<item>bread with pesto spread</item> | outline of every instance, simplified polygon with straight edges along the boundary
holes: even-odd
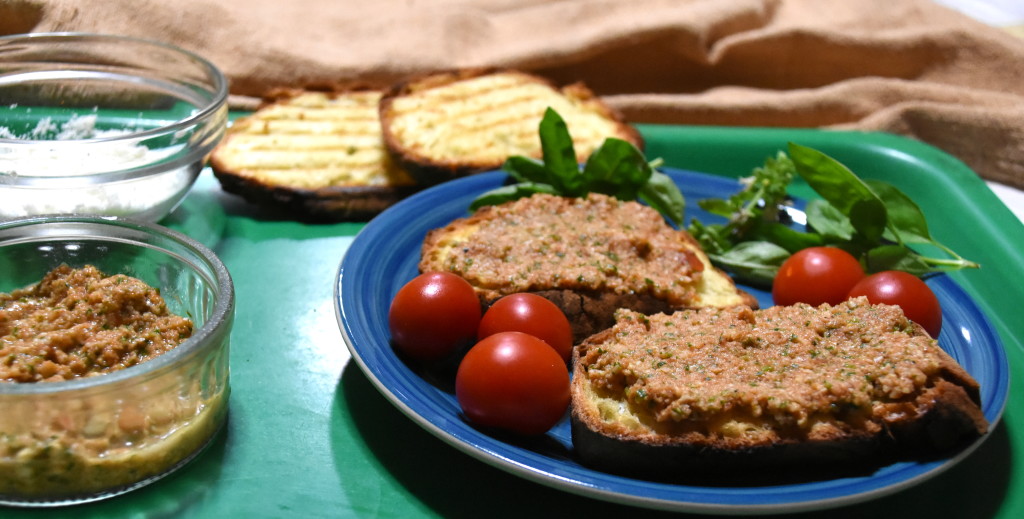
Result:
[[[621,310],[613,327],[583,341],[574,348],[571,415],[574,452],[584,464],[606,471],[637,477],[683,481],[781,481],[784,477],[849,474],[898,460],[925,459],[947,455],[986,433],[988,424],[980,408],[978,383],[919,326],[908,320],[897,306],[870,305],[863,297],[836,305],[776,307],[760,310],[743,307],[690,310],[648,316]]]
[[[279,210],[298,219],[323,220],[356,220],[370,218],[420,188],[407,172],[394,162],[385,151],[377,111],[382,90],[354,88],[321,89],[278,89],[268,94],[263,105],[254,113],[236,120],[228,130],[224,139],[212,154],[210,162],[215,175],[225,191],[239,195],[251,203]]]
[[[555,109],[565,121],[573,139],[578,160],[582,163],[608,137],[616,137],[630,142],[642,149],[643,141],[638,131],[581,82],[559,87],[544,78],[520,71],[504,69],[475,69],[432,73],[409,79],[395,85],[383,95],[380,105],[380,116],[386,145],[393,157],[421,183],[432,184],[475,173],[499,168],[509,156],[520,155],[541,158],[538,126],[547,107]]]
[[[579,340],[612,325],[615,309],[628,308],[651,314],[681,308],[756,305],[756,299],[736,286],[732,279],[713,265],[694,239],[684,230],[673,229],[657,211],[635,201],[625,201],[593,192],[583,199],[542,194],[479,209],[473,214],[427,233],[421,250],[420,271],[447,271],[461,276],[471,284],[484,306],[511,292],[534,292],[556,303],[570,319],[575,337]]]

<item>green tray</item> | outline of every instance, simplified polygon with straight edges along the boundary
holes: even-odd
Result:
[[[103,517],[285,518],[290,517],[506,517],[619,516],[668,517],[667,513],[618,505],[565,493],[521,479],[465,455],[418,427],[381,396],[350,358],[339,331],[333,304],[334,281],[342,257],[362,223],[308,225],[279,219],[224,193],[207,169],[181,207],[161,223],[185,232],[214,249],[230,270],[236,285],[238,305],[232,338],[230,415],[228,426],[202,456],[173,475],[144,488],[110,500],[60,509],[0,509],[0,518]],[[1021,377],[1024,322],[1017,318],[1017,303],[1023,301],[1024,227],[975,174],[957,160],[922,143],[884,134],[781,129],[750,129],[640,125],[650,157],[662,157],[668,166],[735,177],[744,175],[791,141],[818,148],[837,158],[863,177],[887,179],[920,203],[937,239],[983,265],[982,269],[952,274],[985,311],[1005,344],[1014,379]],[[913,488],[877,500],[828,511],[830,517],[1024,517],[1024,466],[1019,460],[1024,450],[1024,396],[1011,395],[1002,421],[976,453],[948,471]],[[796,195],[806,194],[806,187],[796,186]]]

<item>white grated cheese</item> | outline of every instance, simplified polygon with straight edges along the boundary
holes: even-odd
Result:
[[[47,178],[84,176],[93,174],[125,170],[159,162],[181,151],[185,144],[158,149],[150,149],[143,145],[129,142],[75,142],[80,140],[131,134],[133,130],[100,130],[96,128],[97,115],[73,116],[63,124],[55,124],[51,118],[40,119],[28,135],[17,136],[7,127],[0,127],[0,139],[42,141],[30,146],[0,146],[0,175]],[[162,211],[177,202],[178,197],[188,189],[200,167],[196,164],[133,180],[95,185],[55,188],[51,182],[46,186],[4,184],[0,178],[0,219],[43,214],[83,213],[111,215],[138,215],[159,219]],[[54,141],[54,146],[46,146],[46,141]]]

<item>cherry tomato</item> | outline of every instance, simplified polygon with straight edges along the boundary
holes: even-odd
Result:
[[[573,346],[573,335],[568,319],[558,306],[541,296],[529,293],[517,293],[501,297],[485,312],[480,322],[477,337],[481,339],[499,332],[518,331],[532,335],[542,340],[550,346],[567,362]]]
[[[942,322],[941,306],[933,291],[918,277],[903,271],[883,271],[866,277],[854,286],[849,293],[849,297],[865,296],[870,303],[897,305],[902,309],[907,318],[921,325],[933,338],[937,338],[941,330]]]
[[[775,305],[790,305],[800,302],[816,306],[823,303],[838,304],[845,300],[851,288],[859,281],[864,278],[865,274],[857,259],[849,253],[836,247],[811,247],[796,252],[783,262],[773,282],[772,293]]]
[[[438,360],[473,342],[481,316],[480,302],[470,284],[455,274],[444,272],[427,272],[419,275],[399,289],[389,309],[389,325],[392,341],[399,350],[417,360]]]
[[[544,433],[560,420],[568,408],[570,399],[570,379],[565,363],[555,350],[541,340],[524,332],[499,332],[483,339],[471,348],[460,363],[455,380],[456,397],[463,412],[470,421],[481,426],[498,428],[524,435],[536,435]]]

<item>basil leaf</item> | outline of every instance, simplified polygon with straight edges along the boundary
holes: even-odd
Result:
[[[906,195],[893,185],[877,180],[868,180],[867,183],[884,203],[888,211],[888,221],[892,229],[898,236],[890,232],[887,238],[891,240],[912,243],[933,243],[934,241],[930,234],[924,214],[917,205]]]
[[[558,181],[554,174],[541,162],[535,159],[524,156],[512,156],[507,158],[501,169],[507,172],[518,182],[532,182],[550,184],[556,184]]]
[[[849,217],[853,207],[858,201],[877,199],[877,197],[866,184],[844,165],[820,151],[793,143],[789,143],[789,152],[798,173],[818,194],[842,213]]]
[[[735,204],[723,199],[703,199],[698,201],[698,206],[702,209],[712,214],[725,217],[731,217],[734,211]]]
[[[683,222],[685,210],[685,198],[674,181],[666,174],[654,170],[646,183],[640,189],[638,197],[678,226]]]
[[[540,183],[520,183],[507,185],[485,192],[474,199],[469,206],[469,211],[474,211],[484,206],[491,205],[495,205],[518,199],[527,197],[537,193],[557,194],[557,189],[551,185]]]
[[[886,208],[883,202],[875,198],[857,200],[851,207],[849,214],[851,224],[865,241],[872,243],[878,243],[886,229],[887,221],[887,213]]]
[[[849,219],[833,206],[824,200],[816,199],[808,202],[805,211],[808,228],[821,235],[824,241],[839,242],[851,240],[855,230]]]
[[[879,272],[887,270],[902,270],[918,276],[935,271],[919,254],[908,247],[896,244],[888,244],[871,249],[863,256],[867,272]]]
[[[548,107],[539,125],[539,133],[542,151],[543,161],[547,169],[554,175],[551,184],[567,192],[576,192],[579,185],[579,166],[572,139],[564,119],[552,108]]]
[[[773,243],[764,241],[748,241],[740,243],[724,253],[709,256],[715,263],[730,271],[738,278],[750,284],[762,286],[770,285],[778,271],[779,266],[789,257],[790,253],[781,247]]]
[[[586,191],[606,194],[624,200],[635,200],[642,186],[647,183],[652,174],[652,169],[641,152],[632,144],[624,140],[615,138],[607,138],[590,156],[583,170],[583,185]]]

